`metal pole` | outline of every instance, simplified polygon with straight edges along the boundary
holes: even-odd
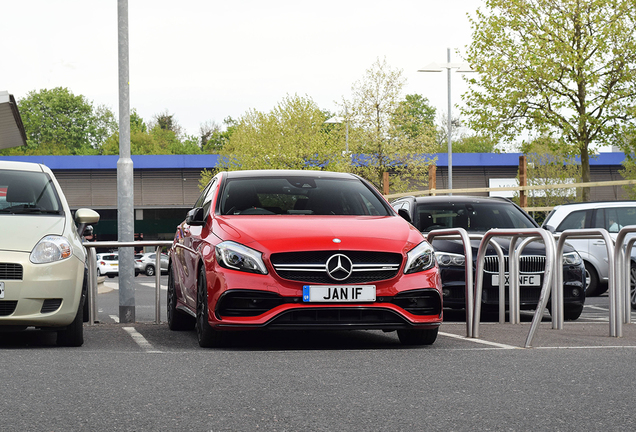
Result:
[[[447,73],[448,105],[448,123],[447,127],[448,163],[448,189],[452,189],[452,147],[451,134],[452,130],[451,109],[451,69],[450,65],[451,57],[451,49],[447,47],[447,61],[449,65],[447,68]],[[452,191],[448,194],[452,196]]]
[[[118,31],[119,87],[119,159],[117,163],[118,241],[123,242],[130,242],[134,240],[134,210],[133,163],[131,158],[130,141],[129,66],[128,21],[128,0],[118,0]],[[119,248],[119,318],[121,323],[130,323],[135,322],[134,265],[134,251],[132,247]]]

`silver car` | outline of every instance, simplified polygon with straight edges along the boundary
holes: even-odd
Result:
[[[146,274],[147,276],[151,276],[155,275],[156,268],[156,253],[154,252],[135,255],[135,274],[142,273]],[[162,253],[161,256],[160,261],[161,273],[167,273],[168,269],[169,260],[167,255]]]
[[[615,240],[620,229],[628,225],[636,225],[636,201],[610,201],[606,202],[594,202],[566,204],[555,207],[545,220],[542,227],[552,232],[559,233],[567,229],[596,228],[602,228],[607,229],[611,237]],[[604,239],[567,239],[569,243],[579,252],[584,261],[586,269],[586,296],[597,296],[607,291],[608,273],[609,269],[607,251]],[[636,308],[634,288],[636,280],[636,254],[633,248],[631,264],[631,275],[632,293],[631,298],[632,308]]]

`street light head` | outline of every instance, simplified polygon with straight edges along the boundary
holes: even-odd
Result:
[[[430,63],[422,69],[418,70],[418,72],[441,72],[445,69],[436,63]]]

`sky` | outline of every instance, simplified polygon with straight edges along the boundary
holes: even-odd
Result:
[[[269,112],[289,94],[312,98],[321,109],[337,112],[339,101],[351,98],[351,88],[379,58],[395,69],[401,69],[407,82],[403,94],[422,94],[438,109],[438,115],[447,113],[448,94],[446,73],[420,73],[416,71],[433,62],[446,63],[448,47],[452,49],[451,62],[462,61],[457,53],[464,54],[471,40],[470,16],[483,4],[482,0],[338,0],[311,2],[292,0],[128,0],[130,104],[147,122],[160,113],[171,113],[188,134],[198,135],[200,125],[207,122],[221,124],[226,117],[238,118],[251,109]],[[0,3],[0,63],[0,90],[6,90],[19,100],[29,92],[66,86],[75,95],[82,95],[95,104],[108,106],[119,116],[117,0],[5,0]],[[461,95],[468,89],[460,73],[452,73],[451,103],[461,105]]]

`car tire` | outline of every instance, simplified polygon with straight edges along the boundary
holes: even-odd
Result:
[[[202,267],[199,272],[199,276],[197,280],[197,296],[196,319],[196,329],[199,346],[205,348],[209,348],[221,346],[223,341],[223,333],[212,328],[208,321],[208,306],[207,283],[204,267]]]
[[[578,319],[580,316],[583,310],[583,305],[564,305],[564,320],[568,321],[572,321]]]
[[[170,330],[177,331],[191,330],[194,328],[196,321],[190,316],[180,311],[176,308],[177,302],[177,298],[172,269],[169,269],[167,292],[167,314],[168,326]]]
[[[430,345],[434,343],[437,337],[438,331],[438,327],[433,329],[411,329],[397,330],[398,337],[400,341],[403,345],[408,345],[412,346],[417,345]]]
[[[148,265],[145,270],[145,274],[148,276],[154,276],[155,272],[155,270],[154,266],[150,265]]]
[[[97,275],[98,277],[102,275],[101,274],[99,267],[97,270]]]
[[[57,340],[56,342],[58,346],[75,347],[82,346],[84,341],[83,334],[83,318],[84,300],[82,299],[79,303],[78,310],[72,323],[63,330],[57,331]]]
[[[605,291],[601,289],[597,272],[591,263],[585,262],[585,279],[586,289],[585,293],[586,297],[598,296]]]

